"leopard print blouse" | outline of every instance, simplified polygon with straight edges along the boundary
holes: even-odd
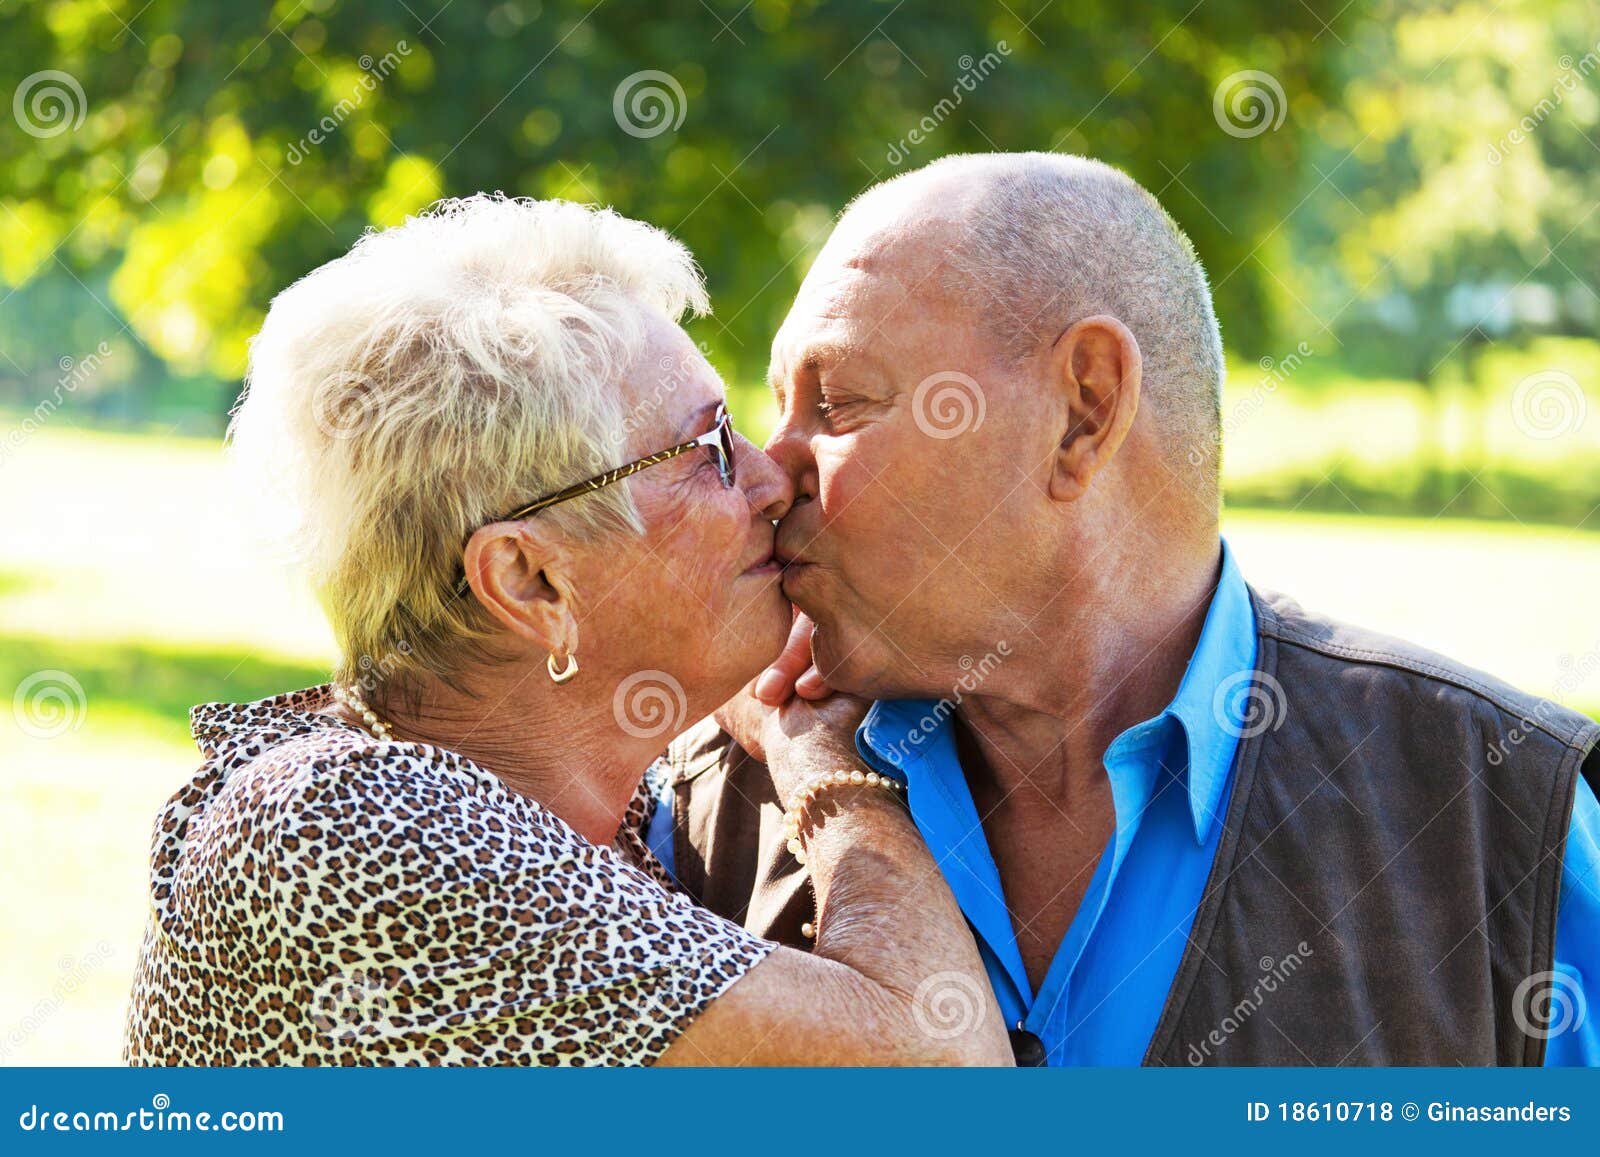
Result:
[[[775,947],[690,902],[646,848],[640,834],[654,804],[643,784],[613,847],[596,847],[552,813],[462,756],[425,744],[379,740],[323,711],[331,699],[326,685],[249,704],[210,704],[194,708],[191,723],[205,763],[157,816],[151,857],[150,914],[132,991],[123,1059],[132,1064],[229,1065],[269,1064],[647,1064],[659,1057],[690,1021]]]

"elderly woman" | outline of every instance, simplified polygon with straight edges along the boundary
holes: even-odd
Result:
[[[851,743],[861,704],[797,702],[765,719],[763,737],[794,851],[811,865],[819,902],[813,953],[778,947],[699,907],[675,888],[640,836],[652,806],[645,774],[670,738],[738,692],[782,647],[792,619],[773,554],[773,522],[791,504],[791,482],[730,426],[719,379],[675,321],[706,298],[689,252],[650,226],[572,204],[482,197],[449,203],[359,244],[278,296],[252,349],[248,387],[232,427],[233,454],[286,511],[343,655],[332,684],[242,705],[205,704],[192,714],[203,767],[160,813],[153,840],[150,922],[134,982],[125,1057],[137,1064],[524,1063],[528,1064],[1009,1063],[1010,1048],[971,936],[890,782],[864,772]]]

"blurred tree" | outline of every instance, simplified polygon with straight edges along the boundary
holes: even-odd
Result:
[[[271,6],[194,4],[176,0],[0,0],[0,65],[16,114],[0,128],[0,291],[63,275],[79,281],[101,330],[112,320],[176,374],[235,380],[272,293],[347,247],[367,225],[390,225],[442,195],[484,190],[605,202],[674,231],[705,265],[719,314],[696,331],[735,383],[760,380],[770,336],[838,208],[869,183],[953,151],[1048,149],[1089,153],[1124,167],[1158,194],[1194,238],[1212,273],[1230,345],[1247,353],[1267,345],[1282,297],[1275,268],[1290,258],[1281,224],[1294,210],[1306,129],[1322,123],[1342,16],[1321,17],[1303,3],[1265,12],[1246,0],[1165,0],[1130,10],[1112,1],[946,4],[931,0],[712,0],[669,7],[650,0],[509,0],[488,6],[467,0],[279,0]],[[9,298],[0,345],[52,363],[61,343],[85,340],[31,314],[32,297]],[[1225,87],[1264,73],[1264,108],[1223,102]]]
[[[1308,259],[1299,268],[1305,311],[1297,325],[1335,338],[1345,361],[1417,379],[1433,394],[1438,428],[1449,384],[1478,385],[1478,362],[1488,343],[1523,344],[1540,333],[1600,333],[1600,303],[1594,279],[1600,264],[1600,146],[1594,134],[1600,119],[1600,29],[1591,6],[1535,0],[1383,1],[1380,13],[1356,27],[1336,64],[1343,92],[1325,111],[1311,142],[1306,197],[1316,197],[1319,210],[1295,217],[1294,232]],[[1467,466],[1481,466],[1481,450],[1471,448],[1464,464],[1449,464],[1436,427],[1430,474],[1441,498],[1447,498]]]

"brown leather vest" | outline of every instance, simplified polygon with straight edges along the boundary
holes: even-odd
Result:
[[[1407,643],[1310,615],[1286,597],[1251,591],[1258,629],[1258,667],[1251,689],[1265,713],[1239,744],[1224,834],[1176,976],[1145,1056],[1146,1065],[1251,1064],[1539,1065],[1546,1045],[1527,1006],[1548,992],[1563,851],[1579,772],[1600,792],[1600,723]],[[804,948],[799,925],[813,917],[810,879],[784,847],[782,812],[765,769],[711,724],[703,724],[673,744],[676,876],[702,903],[763,936]]]

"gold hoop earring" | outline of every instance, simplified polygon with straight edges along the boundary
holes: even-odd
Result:
[[[575,653],[568,654],[564,669],[557,670],[555,654],[551,653],[547,659],[547,670],[552,681],[559,685],[569,682],[578,673],[579,667]]]

